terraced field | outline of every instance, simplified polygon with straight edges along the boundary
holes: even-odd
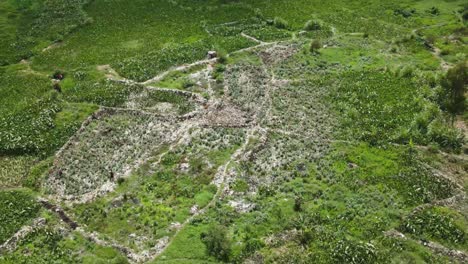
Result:
[[[0,5],[0,165],[0,263],[468,263],[468,164],[466,98],[468,5],[462,1],[301,0],[289,1],[152,0],[116,1],[88,0],[5,0]]]

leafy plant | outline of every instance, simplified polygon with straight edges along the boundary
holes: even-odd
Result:
[[[220,225],[212,225],[207,232],[202,234],[201,238],[205,245],[207,250],[207,254],[215,257],[221,261],[228,262],[230,257],[231,251],[231,243],[228,237],[227,229]]]

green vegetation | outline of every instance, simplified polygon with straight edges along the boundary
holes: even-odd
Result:
[[[43,264],[52,262],[61,263],[101,263],[124,264],[129,261],[116,250],[112,248],[99,246],[90,242],[78,234],[73,234],[65,235],[58,230],[50,228],[43,228],[29,234],[21,243],[18,249],[11,254],[0,256],[0,262],[9,264],[18,263],[29,263],[31,262]],[[76,252],[82,252],[79,254]]]
[[[444,89],[443,107],[451,114],[452,126],[456,115],[464,113],[466,105],[466,101],[465,94],[467,91],[466,87],[468,83],[468,70],[466,62],[461,62],[447,72],[447,75],[443,81],[442,85]]]
[[[5,0],[0,3],[0,245],[23,227],[24,236],[1,250],[0,263],[387,263],[461,263],[468,250],[466,202],[467,172],[467,123],[466,104],[467,4],[461,0],[394,1],[374,0],[261,0],[255,1],[191,0],[71,0]],[[207,60],[209,51],[217,51],[217,60]],[[39,227],[27,227],[41,216]],[[434,250],[430,242],[439,243],[443,250]],[[446,254],[459,249],[463,254]]]
[[[22,190],[12,190],[8,191],[0,191],[0,204],[1,202],[0,211],[0,221],[2,224],[0,227],[0,243],[3,243],[11,237],[19,228],[28,223],[37,216],[40,208],[39,204],[35,200],[33,196],[29,192]]]
[[[441,207],[433,207],[421,211],[411,216],[404,222],[400,228],[401,230],[409,233],[422,239],[439,241],[443,244],[447,244],[459,248],[466,250],[468,246],[467,225],[467,221],[457,212],[447,208]]]
[[[209,228],[207,232],[202,234],[201,238],[205,245],[207,250],[208,255],[214,256],[216,258],[221,261],[227,262],[229,260],[231,247],[229,239],[227,237],[227,231],[225,227],[218,225],[214,225]]]

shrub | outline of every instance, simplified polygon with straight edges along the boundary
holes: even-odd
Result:
[[[442,107],[449,112],[452,116],[452,125],[456,115],[464,112],[465,108],[465,98],[466,86],[468,83],[468,78],[467,67],[465,62],[461,62],[454,67],[450,69],[445,77],[442,81],[442,86],[444,89],[441,95],[442,97],[440,101],[442,102]]]
[[[414,9],[406,10],[408,9],[398,9],[394,10],[394,12],[395,15],[400,15],[404,17],[404,18],[408,18],[412,16],[412,15],[416,13],[416,10]]]
[[[434,7],[432,7],[427,11],[431,14],[434,15],[438,15],[440,14],[440,10],[436,7],[432,6]]]
[[[60,70],[57,70],[53,73],[52,78],[58,80],[63,80],[65,78],[65,74],[64,72]]]
[[[207,254],[216,258],[221,261],[228,262],[230,257],[231,251],[231,241],[229,240],[226,227],[219,225],[214,225],[209,228],[208,232],[201,234],[201,238],[206,247]]]
[[[248,256],[265,246],[264,242],[260,239],[256,238],[254,238],[248,237],[245,242],[245,246],[242,253],[243,253],[244,256]]]
[[[224,64],[226,63],[228,59],[227,60],[227,55],[226,51],[222,50],[218,50],[217,53],[218,58],[217,62],[222,63],[220,64]]]
[[[337,244],[332,254],[334,259],[339,263],[375,263],[377,257],[376,254],[376,250],[374,246],[370,243],[366,243],[359,241],[355,241],[347,239],[341,239]]]
[[[194,86],[196,84],[193,81],[187,78],[188,79],[184,79],[182,85],[183,88],[186,89]]]
[[[323,25],[323,23],[319,20],[311,20],[307,21],[304,27],[304,30],[309,31],[318,30],[322,29]]]
[[[410,78],[414,76],[414,67],[410,66],[405,66],[399,70],[398,75],[400,77],[406,78]]]
[[[428,135],[431,141],[436,142],[440,147],[458,152],[460,151],[464,141],[464,135],[459,131],[455,128],[452,128],[448,126],[439,118],[431,122],[428,127]]]
[[[321,41],[316,39],[312,41],[310,45],[310,49],[309,47],[310,52],[314,53],[318,53],[318,51],[321,47],[322,49],[322,43],[320,42]]]
[[[287,29],[289,26],[288,22],[284,19],[279,17],[275,17],[274,22],[273,20],[273,25],[278,28],[281,29]]]
[[[294,207],[294,211],[298,212],[302,211],[302,204],[303,202],[302,197],[298,196],[295,199]]]
[[[262,13],[261,9],[257,8],[254,10],[254,14],[256,18],[263,19],[264,17],[263,13]]]
[[[299,233],[299,238],[298,236],[299,242],[302,246],[308,246],[311,241],[313,240],[314,236],[314,234],[312,230],[306,228],[306,229],[301,230]]]

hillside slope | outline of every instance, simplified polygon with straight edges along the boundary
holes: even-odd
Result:
[[[466,100],[467,70],[467,5],[462,1],[451,1],[309,0],[239,1],[139,0],[131,1],[75,0],[6,0],[0,6],[0,174],[0,263],[415,263],[466,263],[468,259],[468,177]],[[462,86],[458,93],[448,89]]]

